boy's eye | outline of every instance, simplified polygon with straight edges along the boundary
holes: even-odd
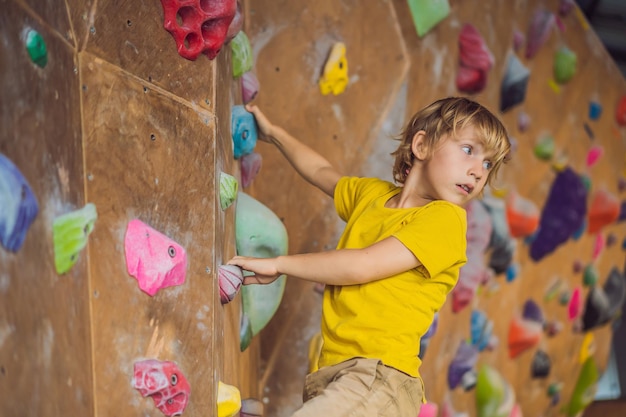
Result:
[[[461,147],[463,148],[462,149],[466,154],[470,155],[472,154],[472,150],[471,146],[465,145]]]
[[[483,164],[483,168],[487,170],[489,170],[491,169],[493,165],[491,161],[484,161]]]

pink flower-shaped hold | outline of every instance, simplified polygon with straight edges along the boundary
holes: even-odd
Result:
[[[221,265],[218,269],[218,280],[220,291],[220,299],[222,304],[226,304],[233,300],[240,289],[243,281],[243,274],[241,268],[235,265]]]

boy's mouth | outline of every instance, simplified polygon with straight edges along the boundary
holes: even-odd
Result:
[[[468,194],[472,194],[471,193],[473,190],[473,186],[465,184],[459,184],[458,186],[462,189]]]

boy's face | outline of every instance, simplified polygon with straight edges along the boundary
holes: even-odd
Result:
[[[469,125],[457,130],[456,135],[452,132],[444,136],[429,160],[425,161],[421,181],[421,187],[426,195],[438,200],[445,200],[463,207],[472,199],[481,193],[487,181],[490,170],[492,166],[491,155],[487,153],[477,136],[473,126]]]

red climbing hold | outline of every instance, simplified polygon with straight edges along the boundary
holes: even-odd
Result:
[[[176,42],[179,55],[190,60],[195,60],[200,53],[204,53],[211,60],[215,58],[225,42],[229,27],[235,15],[237,8],[236,0],[161,0],[164,11],[164,28],[171,33]]]

